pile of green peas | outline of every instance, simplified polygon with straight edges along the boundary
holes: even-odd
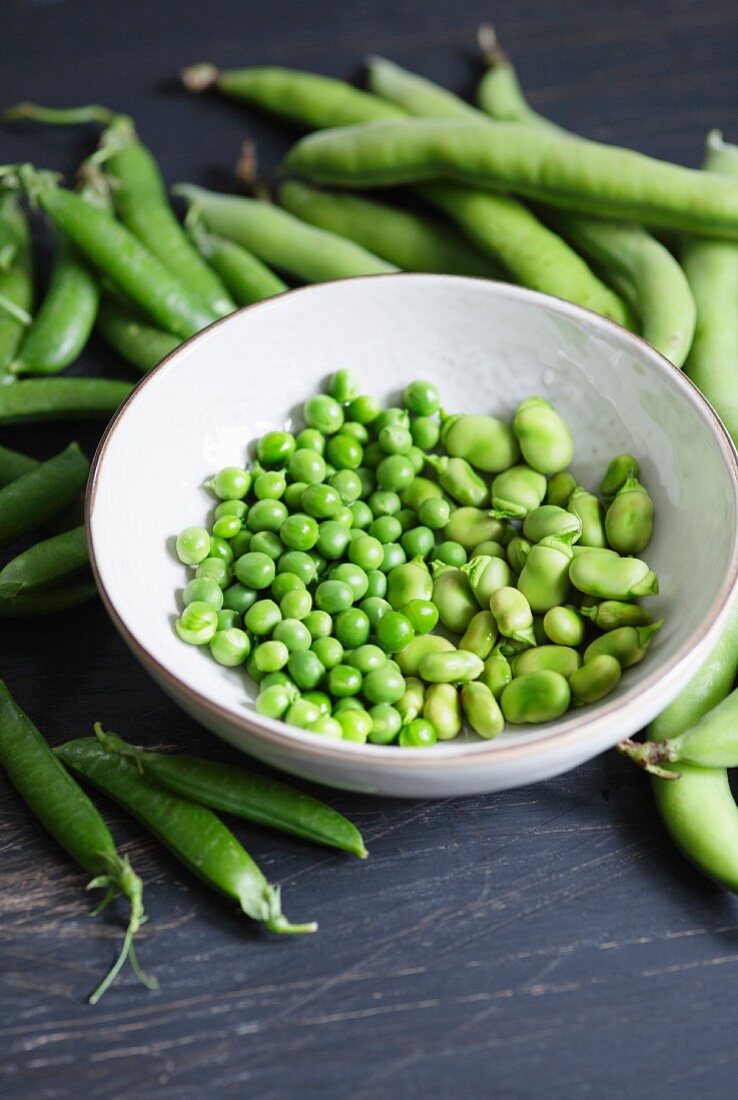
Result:
[[[251,466],[222,468],[206,485],[217,499],[210,527],[186,527],[176,540],[178,558],[195,572],[182,591],[182,612],[174,627],[182,642],[205,647],[225,667],[242,667],[259,688],[256,712],[331,739],[420,748],[457,737],[466,723],[480,738],[494,738],[505,726],[545,722],[561,716],[570,706],[596,702],[615,688],[623,670],[641,660],[657,627],[637,598],[658,592],[657,578],[638,554],[650,543],[654,509],[632,455],[613,458],[595,497],[567,472],[575,451],[570,430],[548,401],[534,396],[518,405],[511,425],[488,415],[445,414],[435,385],[416,380],[405,387],[401,405],[384,408],[376,398],[361,393],[352,373],[344,368],[330,377],[325,392],[307,398],[302,431],[271,430],[257,440]]]

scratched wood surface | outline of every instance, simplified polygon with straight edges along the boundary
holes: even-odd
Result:
[[[0,779],[0,1094],[10,1097],[257,1096],[263,1100],[319,1097],[728,1097],[736,1094],[738,914],[733,898],[699,878],[674,854],[657,821],[646,782],[610,753],[558,779],[501,795],[452,801],[407,803],[337,794],[328,796],[365,830],[372,856],[365,864],[250,827],[238,830],[273,880],[283,884],[287,914],[321,922],[315,938],[270,942],[192,879],[117,810],[102,806],[116,837],[146,880],[150,921],[142,934],[140,961],[160,978],[161,991],[147,994],[127,972],[95,1010],[84,1001],[120,944],[122,908],[93,921],[81,877],[35,824],[13,791]],[[472,41],[479,19],[494,18],[536,106],[580,132],[698,165],[704,131],[716,125],[738,139],[738,11],[734,0],[613,3],[608,0],[404,0],[323,0],[321,4],[158,1],[6,0],[0,7],[0,104],[31,97],[61,105],[97,100],[134,114],[168,177],[225,187],[242,137],[255,136],[267,170],[276,163],[290,136],[277,125],[232,104],[183,95],[174,79],[180,65],[207,58],[225,65],[276,62],[354,78],[364,53],[380,52],[469,94],[479,73]],[[88,731],[96,718],[136,741],[173,743],[229,758],[229,752],[183,715],[156,689],[119,641],[98,606],[58,619],[1,626],[0,669],[18,699],[54,743]],[[26,159],[70,172],[93,140],[91,133],[4,128],[2,161]],[[69,428],[4,432],[2,441],[44,456],[68,438]],[[103,349],[93,344],[78,370],[126,374]],[[94,430],[80,434],[91,454]]]

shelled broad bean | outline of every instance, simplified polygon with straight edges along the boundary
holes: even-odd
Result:
[[[439,391],[431,382],[414,381],[405,388],[402,405],[384,408],[343,368],[303,404],[303,430],[274,429],[257,440],[251,467],[234,465],[221,469],[206,484],[217,501],[210,524],[185,528],[175,541],[179,560],[194,571],[181,592],[181,612],[174,627],[181,641],[204,648],[224,667],[241,667],[258,686],[256,712],[331,739],[420,749],[460,735],[464,717],[477,736],[491,739],[509,725],[537,723],[559,718],[568,708],[599,700],[616,687],[622,670],[640,661],[659,625],[634,599],[659,591],[656,576],[642,558],[620,556],[647,548],[653,530],[653,505],[631,456],[618,456],[606,474],[607,506],[565,472],[575,455],[572,431],[544,398],[531,397],[519,404],[510,425],[492,416],[443,413]]]

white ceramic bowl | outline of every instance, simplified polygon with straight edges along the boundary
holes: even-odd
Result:
[[[387,795],[431,797],[492,791],[534,781],[571,768],[639,730],[673,699],[715,643],[735,594],[738,571],[738,477],[735,449],[715,413],[687,378],[641,340],[603,318],[559,300],[503,284],[455,277],[402,274],[337,282],[296,290],[236,313],[188,341],[143,380],[113,420],[98,450],[88,492],[88,527],[93,566],[102,596],[118,630],[157,683],[199,722],[240,749],[282,769],[328,784]],[[617,690],[599,705],[573,710],[548,726],[510,728],[491,743],[470,737],[422,750],[331,742],[254,713],[254,688],[242,671],[222,668],[203,650],[181,644],[172,629],[186,572],[173,553],[174,535],[187,525],[203,523],[213,504],[202,483],[221,466],[244,463],[248,443],[272,427],[299,425],[300,404],[336,369],[346,366],[356,371],[367,392],[395,401],[407,381],[424,377],[439,385],[446,411],[488,412],[509,418],[519,400],[538,393],[550,399],[572,427],[576,444],[575,477],[595,489],[610,458],[623,450],[637,455],[656,508],[655,536],[645,555],[660,577],[662,594],[649,603],[666,621],[644,662],[626,672]]]

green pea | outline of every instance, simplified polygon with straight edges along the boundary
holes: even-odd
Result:
[[[648,625],[652,620],[650,613],[644,608],[639,605],[615,600],[607,600],[590,607],[582,607],[579,614],[592,621],[601,631],[609,631],[624,626],[639,626]]]
[[[258,645],[254,651],[254,662],[259,670],[266,673],[281,670],[287,663],[290,651],[282,641],[269,640]]]
[[[414,528],[414,527],[418,525],[418,517],[415,512],[411,509],[403,507],[396,515],[397,520],[401,525],[403,533]]]
[[[331,435],[339,431],[344,421],[344,412],[338,401],[327,395],[317,394],[307,399],[303,406],[303,417],[307,426],[316,429],[325,435]]]
[[[298,448],[288,460],[287,470],[292,482],[303,482],[307,484],[316,484],[325,480],[326,474],[326,464],[321,454],[308,448]]]
[[[294,591],[305,591],[305,585],[301,578],[291,573],[286,572],[284,573],[277,573],[271,585],[271,595],[277,602],[281,602],[282,598],[289,592]]]
[[[235,466],[230,466],[222,469],[206,484],[215,494],[221,500],[237,499],[242,500],[247,494],[251,485],[251,474],[243,468]]]
[[[406,748],[425,748],[430,747],[437,742],[437,734],[431,723],[424,719],[416,718],[400,730],[399,741],[400,746]]]
[[[512,667],[515,677],[547,669],[559,673],[568,680],[571,676],[582,664],[582,657],[576,649],[567,646],[543,644],[530,649],[525,650],[514,658]]]
[[[280,558],[285,548],[280,539],[277,535],[270,531],[261,531],[253,534],[250,540],[248,552],[252,552],[266,555],[275,562]]]
[[[239,533],[242,527],[242,523],[240,519],[233,515],[227,515],[217,518],[213,525],[213,536],[220,539],[228,539],[232,538]]]
[[[518,461],[520,453],[518,444],[513,432],[508,425],[493,417],[457,414],[443,419],[441,427],[441,441],[450,455],[465,459],[478,469],[490,473],[497,473],[512,466]]]
[[[378,436],[378,442],[387,455],[406,455],[413,445],[412,436],[408,428],[397,424],[391,424],[383,427]]]
[[[431,632],[436,626],[439,620],[439,611],[435,604],[429,599],[415,598],[397,608],[408,618],[417,634],[426,634]]]
[[[291,704],[284,718],[287,723],[303,729],[309,729],[317,723],[321,717],[320,712],[317,706],[301,697]]]
[[[350,436],[363,446],[369,442],[370,438],[368,429],[363,425],[355,421],[345,421],[341,430],[341,434]]]
[[[311,650],[299,650],[291,653],[288,658],[287,667],[290,676],[301,691],[309,691],[315,689],[324,677],[326,670],[316,653]],[[316,706],[316,717],[320,714]]]
[[[319,718],[309,727],[310,732],[335,740],[341,740],[344,736],[341,725],[337,720],[330,716],[321,714]]]
[[[474,615],[480,608],[471,589],[467,576],[459,569],[443,565],[434,574],[433,601],[437,606],[441,623],[445,628],[453,633],[460,634],[464,633]]]
[[[406,532],[401,536],[400,543],[408,557],[412,559],[417,557],[425,558],[430,554],[434,547],[435,541],[433,532],[430,528],[423,526],[417,526]]]
[[[313,450],[322,455],[324,454],[326,442],[322,433],[313,428],[305,428],[296,436],[296,445],[297,449],[304,449]]]
[[[369,535],[361,533],[350,544],[348,548],[349,561],[367,571],[380,568],[383,559],[383,551],[381,542]]]
[[[329,636],[316,638],[312,643],[310,647],[312,651],[319,659],[324,668],[329,671],[333,668],[342,663],[344,656],[344,649],[342,644],[337,638]]]
[[[359,480],[361,485],[361,498],[367,498],[377,487],[377,483],[375,470],[365,465],[357,468],[357,471],[352,471]]]
[[[444,499],[445,495],[442,489],[438,483],[422,476],[415,476],[407,488],[400,493],[401,504],[417,512],[424,501],[433,498]]]
[[[546,478],[540,473],[527,466],[517,465],[498,474],[492,482],[492,515],[500,519],[524,519],[528,513],[541,505],[547,489]]]
[[[221,609],[224,599],[223,589],[212,577],[204,576],[191,580],[184,588],[182,594],[182,601],[184,608],[194,602],[201,602],[214,607],[217,611]]]
[[[383,650],[378,646],[371,644],[361,644],[352,650],[351,654],[347,654],[346,662],[357,669],[364,675],[378,668],[384,667],[387,662],[387,657]]]
[[[392,610],[391,606],[385,599],[378,597],[368,597],[363,600],[360,605],[360,609],[366,613],[370,621],[372,631],[376,632],[377,626],[382,617],[389,611]]]
[[[407,557],[401,544],[395,543],[383,544],[383,557],[380,569],[387,574],[401,565],[406,563]]]
[[[228,564],[219,558],[213,557],[205,558],[197,567],[196,572],[196,577],[210,577],[218,583],[221,588],[225,588],[231,583],[232,577],[232,572]]]
[[[574,444],[570,430],[562,418],[544,398],[532,397],[522,402],[516,409],[513,420],[513,430],[517,438],[525,462],[534,469],[544,474],[554,474],[567,468],[574,457]]]
[[[569,540],[573,537],[573,531],[566,534],[547,536],[531,547],[517,582],[517,587],[526,598],[533,612],[544,613],[551,608],[564,603],[570,590],[569,569],[574,557]]]
[[[458,647],[461,650],[473,653],[483,661],[490,655],[497,640],[498,632],[496,621],[490,610],[481,610],[475,614],[460,641]]]
[[[343,499],[337,488],[325,483],[308,485],[302,493],[300,502],[303,512],[316,519],[329,519],[335,516],[341,508]]]
[[[497,700],[501,697],[502,691],[512,679],[512,671],[509,661],[502,651],[501,645],[497,645],[484,663],[484,669],[480,679],[489,689]]]
[[[279,670],[274,672],[265,674],[260,681],[260,690],[264,691],[270,686],[277,684],[286,688],[289,694],[290,702],[294,702],[299,697],[299,690],[294,682],[284,670]]]
[[[500,706],[505,719],[512,724],[530,724],[551,721],[563,715],[570,705],[571,695],[568,681],[558,673],[550,670],[543,670],[526,674],[515,678],[504,688],[500,700]]]
[[[287,688],[279,684],[273,684],[260,691],[255,703],[256,713],[275,719],[283,717],[293,702],[291,695]]]
[[[659,590],[657,577],[642,560],[635,558],[622,558],[594,550],[590,553],[574,557],[569,569],[569,576],[575,587],[584,594],[607,600],[619,600],[626,601],[635,597],[657,594]]]
[[[663,624],[664,619],[638,628],[629,626],[617,628],[598,637],[585,649],[584,658],[585,664],[597,656],[604,654],[614,657],[619,661],[621,668],[625,669],[641,661],[645,656],[653,635]]]
[[[353,513],[349,507],[342,504],[334,518],[334,522],[338,522],[348,530],[351,530],[354,526],[354,517]]]
[[[303,693],[302,698],[307,700],[317,706],[321,716],[331,716],[333,708],[331,699],[326,693],[319,691],[312,691]]]
[[[283,471],[278,471],[267,471],[254,480],[253,491],[257,499],[282,499],[287,486],[286,480]]]
[[[579,706],[599,701],[612,691],[617,686],[622,674],[621,664],[616,657],[605,653],[594,656],[583,664],[568,680],[572,695],[573,705]]]
[[[373,670],[365,676],[363,683],[363,692],[367,700],[374,705],[383,703],[396,704],[402,697],[405,690],[405,680],[403,675],[387,663],[384,667]]]
[[[410,419],[406,409],[394,406],[390,406],[380,412],[374,423],[374,426],[377,436],[385,426],[392,425],[398,425],[406,428],[409,427]]]
[[[369,442],[364,449],[363,463],[364,467],[374,472],[386,456],[384,451],[376,440]]]
[[[336,719],[341,726],[343,739],[357,743],[365,743],[374,726],[369,713],[363,710],[346,709],[339,713]]]
[[[397,658],[397,662],[403,675],[407,677],[417,677],[421,661],[430,653],[449,652],[454,650],[453,644],[446,638],[440,635],[432,634],[415,636]]]
[[[352,606],[354,597],[352,588],[343,581],[331,579],[320,583],[315,592],[315,603],[317,608],[333,615]]]
[[[347,368],[342,368],[331,375],[326,388],[328,394],[336,401],[342,404],[349,402],[357,398],[359,391],[359,386],[358,381],[353,373]]]
[[[376,420],[382,411],[380,402],[375,397],[364,395],[360,395],[350,400],[348,407],[348,413],[351,419],[363,424],[369,424]]]
[[[427,568],[423,562],[414,560],[400,565],[394,568],[388,573],[387,588],[387,600],[395,611],[414,600],[429,601],[433,595],[433,580]]]
[[[448,524],[451,514],[451,504],[442,498],[430,497],[421,503],[417,513],[420,523],[424,528],[432,531],[441,530]]]
[[[421,714],[424,706],[426,688],[424,683],[418,678],[411,677],[405,679],[405,689],[403,694],[396,704],[396,708],[400,714],[404,725],[408,723]]]
[[[312,638],[308,629],[299,619],[285,617],[275,626],[272,636],[273,640],[283,643],[289,652],[294,652],[311,648]]]
[[[514,574],[503,558],[483,555],[473,557],[470,561],[461,566],[462,571],[468,578],[470,587],[479,606],[484,609],[488,609],[491,596],[500,588],[514,586]]]
[[[376,637],[380,646],[388,653],[399,653],[407,646],[414,636],[415,632],[410,620],[403,614],[394,610],[390,610],[382,616],[375,628]]]
[[[381,460],[376,469],[377,483],[381,490],[399,493],[409,488],[416,475],[415,467],[407,456],[400,454],[390,454]]]
[[[429,685],[425,692],[422,715],[432,725],[436,732],[438,740],[450,740],[456,737],[461,731],[463,724],[463,719],[459,693],[456,687],[447,683],[434,683]]]
[[[438,561],[446,565],[460,568],[467,563],[467,553],[464,547],[459,543],[450,540],[446,540],[439,543],[435,548],[433,557],[434,561]]]
[[[367,529],[371,524],[374,518],[373,512],[363,500],[358,500],[349,504],[349,510],[351,511],[353,519],[353,527],[360,529]]]
[[[585,636],[585,625],[582,618],[584,611],[579,612],[576,608],[567,605],[551,607],[545,614],[543,621],[543,627],[547,638],[556,645],[576,647],[582,644]]]
[[[183,529],[177,537],[176,544],[177,556],[182,563],[188,565],[197,565],[210,555],[210,535],[205,528],[192,526]]]
[[[607,504],[612,500],[628,479],[638,478],[640,471],[638,461],[631,455],[624,453],[614,457],[610,463],[600,486],[600,493]]]
[[[182,641],[192,645],[206,645],[216,633],[218,611],[213,605],[202,601],[194,601],[186,606],[175,624],[175,629],[178,636]]]
[[[489,504],[489,489],[487,484],[465,459],[456,457],[428,455],[428,462],[436,470],[439,484],[453,499],[463,506],[480,508]]]
[[[330,560],[337,560],[342,557],[350,541],[349,530],[340,522],[336,520],[327,520],[318,525],[316,548],[321,555]]]
[[[218,558],[228,565],[232,564],[236,556],[235,551],[241,535],[241,531],[230,541],[217,537],[211,537],[209,558]]]
[[[331,635],[333,628],[333,621],[331,617],[327,612],[317,609],[310,612],[303,621],[314,640]]]
[[[635,478],[629,478],[617,492],[608,509],[605,518],[605,529],[608,541],[611,547],[620,553],[628,555],[640,553],[650,542],[653,530],[653,502],[643,485]]]
[[[297,447],[296,440],[291,433],[281,430],[273,430],[262,436],[257,443],[257,453],[259,461],[265,466],[284,466]]]
[[[276,568],[278,574],[285,573],[290,573],[295,575],[306,585],[310,584],[316,575],[316,563],[306,552],[295,550],[288,550],[278,560]]]
[[[302,496],[305,490],[308,486],[306,482],[299,481],[295,481],[287,485],[282,499],[290,512],[302,510]]]
[[[273,601],[269,599],[260,599],[249,608],[244,617],[245,626],[252,633],[258,635],[270,635],[282,617],[279,606]]]
[[[386,515],[397,515],[401,509],[402,505],[401,499],[396,492],[379,490],[372,493],[368,500],[368,504],[375,518]]]
[[[257,592],[238,583],[231,585],[223,591],[223,609],[228,610],[233,610],[242,617],[257,600],[258,596]]]
[[[285,546],[292,550],[309,551],[316,544],[318,537],[318,524],[314,518],[304,513],[295,513],[286,517],[279,530],[279,536]]]
[[[330,438],[327,445],[326,452],[328,460],[337,470],[354,470],[362,464],[364,451],[362,445],[353,437],[342,432]]]
[[[394,516],[382,516],[373,520],[368,529],[368,533],[371,537],[376,539],[380,544],[397,541],[399,540],[402,534],[402,527],[398,519]]]
[[[242,620],[236,611],[229,610],[221,610],[218,612],[217,625],[217,631],[222,631],[242,627]]]
[[[436,386],[429,382],[421,380],[417,380],[410,383],[405,389],[403,395],[403,403],[409,411],[419,416],[429,417],[440,409],[440,394]]]
[[[384,598],[386,596],[388,584],[387,575],[380,570],[369,570],[366,575],[367,577],[367,582],[366,597],[380,597]]]
[[[422,679],[430,683],[463,683],[475,679],[483,673],[484,662],[472,652],[453,649],[447,652],[428,653],[419,663],[419,674]]]
[[[256,532],[267,530],[273,532],[278,532],[288,516],[287,506],[280,500],[262,499],[252,505],[246,518],[247,524],[251,531]]]
[[[339,664],[330,670],[328,676],[328,689],[331,695],[337,698],[357,695],[362,691],[363,678],[359,670],[345,664]]]
[[[573,534],[573,541],[577,540],[582,532],[582,523],[580,517],[569,512],[564,508],[548,504],[544,504],[528,513],[523,522],[523,534],[526,540],[532,543],[540,542],[544,537],[551,535],[564,534]]]
[[[413,441],[415,445],[425,451],[431,450],[436,446],[439,441],[440,435],[440,426],[434,418],[430,416],[419,416],[412,420],[410,426],[410,430]]]
[[[402,717],[395,707],[385,703],[381,703],[372,707],[368,713],[372,721],[372,728],[367,738],[371,743],[382,745],[390,744],[396,740],[402,727]]]
[[[262,590],[270,586],[276,575],[275,564],[271,557],[264,553],[250,552],[238,558],[234,565],[234,571],[237,578],[244,585],[256,590]]]
[[[339,613],[334,624],[334,629],[336,637],[346,649],[352,649],[365,644],[368,640],[371,628],[370,620],[364,611],[358,608],[353,607]]]
[[[491,739],[497,736],[504,727],[504,718],[498,702],[493,693],[485,683],[479,681],[465,684],[461,690],[460,697],[464,715],[472,728],[479,736],[485,739]]]
[[[332,572],[332,579],[342,581],[350,587],[353,593],[353,597],[354,601],[362,600],[366,595],[368,588],[368,576],[366,571],[356,564],[348,562],[344,562],[334,568]]]
[[[490,608],[495,618],[499,632],[507,638],[520,642],[525,645],[534,646],[536,642],[533,630],[533,615],[530,605],[522,592],[512,587],[503,587],[495,592],[490,599]]]
[[[217,505],[214,510],[214,517],[216,520],[226,516],[233,516],[239,519],[243,520],[248,510],[248,506],[244,500],[226,500]]]

